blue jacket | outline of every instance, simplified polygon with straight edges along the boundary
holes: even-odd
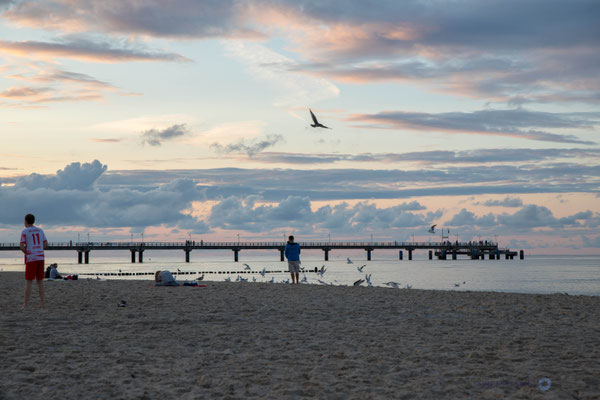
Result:
[[[290,243],[288,242],[285,247],[285,252],[284,250],[285,255],[289,262],[290,261],[300,261],[300,252],[301,252],[299,244],[295,243]]]

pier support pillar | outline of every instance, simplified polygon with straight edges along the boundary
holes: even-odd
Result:
[[[327,249],[323,249],[324,253],[324,261],[329,261],[329,250]]]
[[[367,261],[371,261],[371,254],[372,250],[370,249],[366,249],[367,253]]]
[[[457,253],[455,249],[452,253],[452,260],[457,260]]]
[[[403,252],[401,249],[399,252],[399,260],[403,260]]]
[[[409,249],[408,252],[408,260],[412,260],[412,249]]]
[[[143,254],[144,250],[140,249],[138,252],[138,261],[139,263],[143,263]]]
[[[430,249],[428,254],[429,256],[429,260],[432,260],[433,256],[433,251],[431,250]]]
[[[440,250],[440,252],[438,258],[440,260],[446,260],[446,250]]]
[[[84,260],[85,264],[89,264],[89,255],[90,251],[88,250],[89,251],[85,251],[84,258]]]
[[[284,262],[284,249],[280,249],[280,261],[283,262]]]
[[[78,251],[78,264],[82,264],[83,254],[83,252],[82,251]]]
[[[191,249],[186,249],[185,252],[185,262],[188,263],[190,262],[190,255]]]
[[[136,261],[136,250],[134,249],[130,249],[131,255],[131,263],[135,263]]]
[[[233,249],[234,255],[234,262],[239,262],[239,249]]]
[[[519,252],[519,257],[522,261],[524,258],[524,252],[525,251],[521,250]]]
[[[505,259],[508,260],[509,258],[509,254],[507,253],[505,253]]]
[[[495,254],[491,252],[489,254],[489,258],[490,260],[494,260],[495,258]]]

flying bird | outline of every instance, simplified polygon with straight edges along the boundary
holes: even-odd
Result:
[[[323,276],[327,269],[324,264],[319,271],[320,276],[323,277]]]
[[[366,264],[359,267],[357,267],[358,272],[363,272],[364,267],[366,267],[366,265]]]
[[[373,285],[371,281],[371,274],[367,274],[369,275],[365,275],[365,279],[368,285],[369,286],[373,286]]]
[[[251,270],[251,267],[247,264],[242,264],[244,265],[244,269],[247,270]]]
[[[263,278],[265,277],[266,269],[267,268],[263,268],[261,272],[260,270],[260,274]]]
[[[399,284],[397,282],[389,281],[391,282],[386,282],[385,285],[390,286],[390,287],[398,289],[399,288]]]
[[[435,233],[435,228],[437,224],[433,224],[435,225],[432,225],[428,231],[430,233]]]
[[[353,284],[353,286],[359,286],[366,281],[364,279],[360,279],[356,281]]]
[[[313,122],[310,126],[314,128],[319,128],[332,129],[318,122],[318,120],[310,108],[309,111],[312,118]]]
[[[347,264],[353,264],[353,262],[348,256],[347,260]]]

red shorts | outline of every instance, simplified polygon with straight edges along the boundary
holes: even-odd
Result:
[[[27,262],[25,269],[25,280],[44,280],[44,260],[37,260],[35,261]]]

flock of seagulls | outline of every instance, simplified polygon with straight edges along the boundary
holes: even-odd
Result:
[[[315,271],[320,278],[316,280],[319,284],[327,286],[337,284],[337,279],[332,282],[328,282],[323,279],[327,271],[326,265],[322,265],[320,269]],[[365,273],[364,277],[354,281],[352,285],[355,287],[365,284],[369,287],[373,287],[372,274],[370,273]],[[389,287],[397,289],[403,288],[405,289],[411,289],[412,285],[407,284],[403,287],[398,282],[390,281],[383,284]],[[247,282],[250,280],[239,275],[238,274],[234,281],[237,282]],[[362,274],[367,266],[367,264],[365,264],[356,267],[357,271]],[[304,269],[302,269],[303,276],[300,282],[303,283],[309,283]],[[266,277],[267,268],[262,268],[262,270],[258,272],[262,279]],[[243,264],[244,270],[251,271],[252,267],[247,264]],[[275,283],[275,277],[271,277],[271,279],[266,282]],[[279,282],[289,284],[290,280],[286,279]],[[349,258],[347,258],[347,264],[353,264],[353,261]],[[232,282],[231,276],[224,279],[227,282]],[[204,274],[200,277],[196,279],[200,281],[204,279]],[[256,277],[252,277],[252,282],[257,282]],[[454,287],[459,287],[460,283],[456,283]]]

